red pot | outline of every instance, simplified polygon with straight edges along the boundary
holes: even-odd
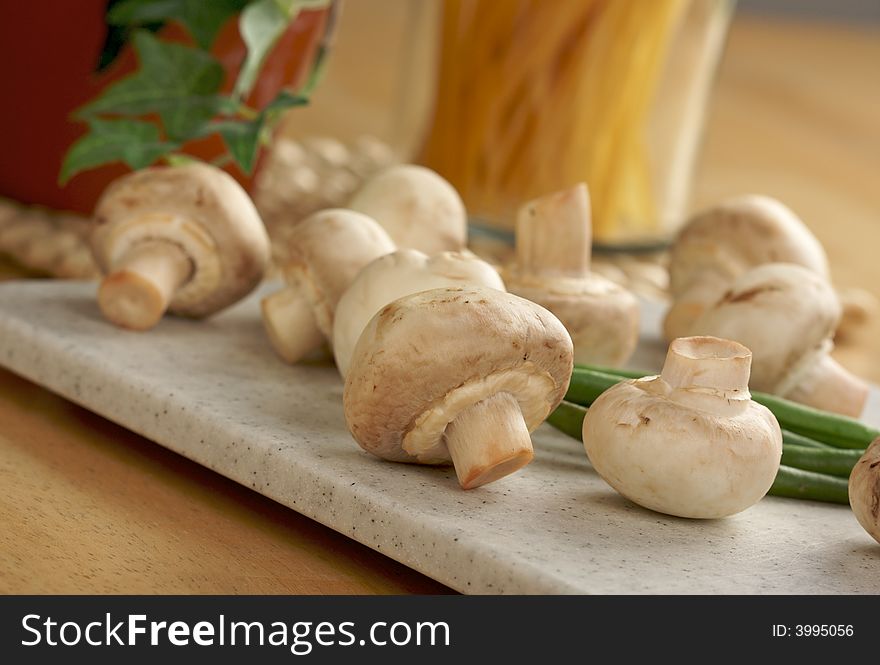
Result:
[[[107,0],[30,0],[29,2],[0,2],[0,82],[4,88],[0,108],[0,195],[20,201],[90,214],[100,193],[110,181],[129,170],[125,165],[110,165],[75,175],[63,188],[56,183],[62,160],[70,145],[87,130],[83,124],[70,120],[71,112],[97,95],[101,89],[136,69],[138,62],[128,46],[109,70],[97,75],[94,70],[106,33],[104,18]],[[303,11],[268,56],[248,103],[258,109],[269,101],[284,87],[298,87],[306,77],[327,24],[327,10]],[[226,68],[225,90],[230,91],[246,51],[238,31],[237,20],[231,19],[222,29],[211,51]],[[219,135],[186,144],[183,151],[203,159],[212,159],[226,152]],[[183,28],[170,24],[159,33],[161,38],[181,42],[191,41]],[[251,180],[233,164],[226,169],[247,188]]]

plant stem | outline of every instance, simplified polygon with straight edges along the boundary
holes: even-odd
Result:
[[[238,106],[237,110],[237,114],[244,119],[250,121],[255,120],[260,116],[260,112],[243,103]]]
[[[228,154],[223,154],[211,161],[211,165],[221,168],[233,162],[233,158]]]

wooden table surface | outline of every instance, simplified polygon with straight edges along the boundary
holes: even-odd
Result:
[[[336,533],[0,369],[0,593],[445,593],[448,589]],[[699,206],[730,194],[759,191],[782,198],[804,218],[828,249],[835,281],[841,286],[861,286],[880,296],[880,154],[879,29],[736,20],[719,76],[694,200]],[[835,352],[844,365],[880,383],[880,317],[876,317]],[[17,271],[4,264],[0,276],[15,276]]]

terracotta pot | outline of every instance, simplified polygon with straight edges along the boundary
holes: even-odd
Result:
[[[56,181],[63,158],[69,146],[87,130],[83,124],[69,119],[72,111],[97,95],[104,87],[135,70],[138,62],[128,46],[109,70],[96,75],[94,69],[106,34],[105,15],[107,0],[32,0],[28,2],[0,3],[0,73],[4,102],[0,106],[0,131],[3,135],[0,162],[0,195],[25,203],[90,213],[99,195],[111,180],[130,170],[123,165],[110,165],[76,175],[62,188]],[[328,10],[303,11],[271,53],[247,102],[258,109],[274,98],[281,88],[298,86],[306,77],[328,22]],[[226,68],[225,91],[230,91],[246,51],[238,32],[237,20],[231,19],[222,29],[211,51]],[[210,160],[226,151],[218,135],[186,144],[183,151]],[[158,33],[162,39],[189,43],[185,30],[173,23]],[[248,188],[251,180],[233,164],[226,169]]]

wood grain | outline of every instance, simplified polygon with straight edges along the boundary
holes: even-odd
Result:
[[[447,588],[292,511],[15,376],[0,369],[0,562],[0,593],[211,593],[300,594],[445,593]]]
[[[0,375],[0,593],[441,593],[448,589],[346,538],[2,370]],[[863,286],[880,297],[880,178],[880,91],[875,68],[880,59],[880,30],[737,19],[732,29],[728,53],[721,66],[695,192],[695,206],[710,203],[725,195],[758,191],[778,196],[803,216],[828,249],[835,281],[842,286]],[[877,317],[835,353],[846,366],[880,382],[880,322]],[[19,274],[0,263],[0,278]]]

